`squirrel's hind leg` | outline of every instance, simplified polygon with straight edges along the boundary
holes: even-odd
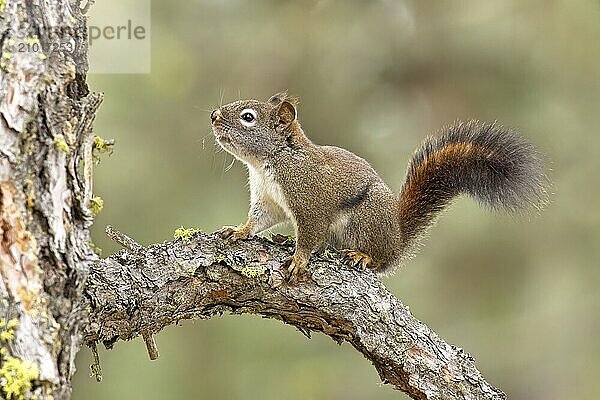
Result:
[[[369,255],[357,250],[348,249],[341,250],[345,255],[343,262],[353,267],[360,266],[363,268],[372,268],[373,264],[374,264],[373,259]]]

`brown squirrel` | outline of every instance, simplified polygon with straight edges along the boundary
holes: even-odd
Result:
[[[305,135],[297,117],[296,101],[285,92],[274,95],[266,102],[251,100],[237,101],[220,107],[211,113],[212,128],[220,146],[245,164],[249,170],[250,206],[247,222],[237,227],[224,227],[220,234],[234,240],[247,238],[283,222],[292,221],[297,239],[294,255],[289,262],[290,281],[295,281],[308,262],[313,251],[328,244],[345,251],[349,262],[383,272],[399,264],[410,255],[442,209],[457,195],[466,193],[492,208],[514,212],[529,206],[540,206],[545,200],[545,177],[539,155],[535,148],[521,137],[495,123],[458,122],[443,129],[438,136],[426,138],[423,144],[414,154],[409,164],[406,178],[399,195],[391,191],[367,161],[342,148],[314,144]]]

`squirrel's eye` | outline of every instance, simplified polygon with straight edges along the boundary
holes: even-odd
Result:
[[[255,110],[250,108],[249,108],[242,110],[240,114],[240,120],[241,124],[247,127],[252,127],[256,122],[256,118],[257,114]]]

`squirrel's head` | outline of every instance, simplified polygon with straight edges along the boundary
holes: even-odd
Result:
[[[263,162],[283,149],[292,146],[294,137],[303,134],[297,119],[296,100],[288,96],[286,92],[282,92],[271,97],[265,102],[254,100],[243,100],[224,105],[211,112],[212,127],[217,141],[221,147],[245,163],[253,164]]]

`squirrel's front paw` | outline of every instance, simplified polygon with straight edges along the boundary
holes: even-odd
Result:
[[[289,275],[288,280],[290,284],[295,284],[301,281],[308,281],[308,273],[305,267],[308,264],[308,260],[300,257],[295,254],[293,257],[287,260],[285,264],[290,264],[287,268]]]
[[[250,235],[249,229],[244,226],[235,227],[233,226],[226,226],[216,232],[222,239],[229,239],[235,241],[242,239],[247,239]]]

